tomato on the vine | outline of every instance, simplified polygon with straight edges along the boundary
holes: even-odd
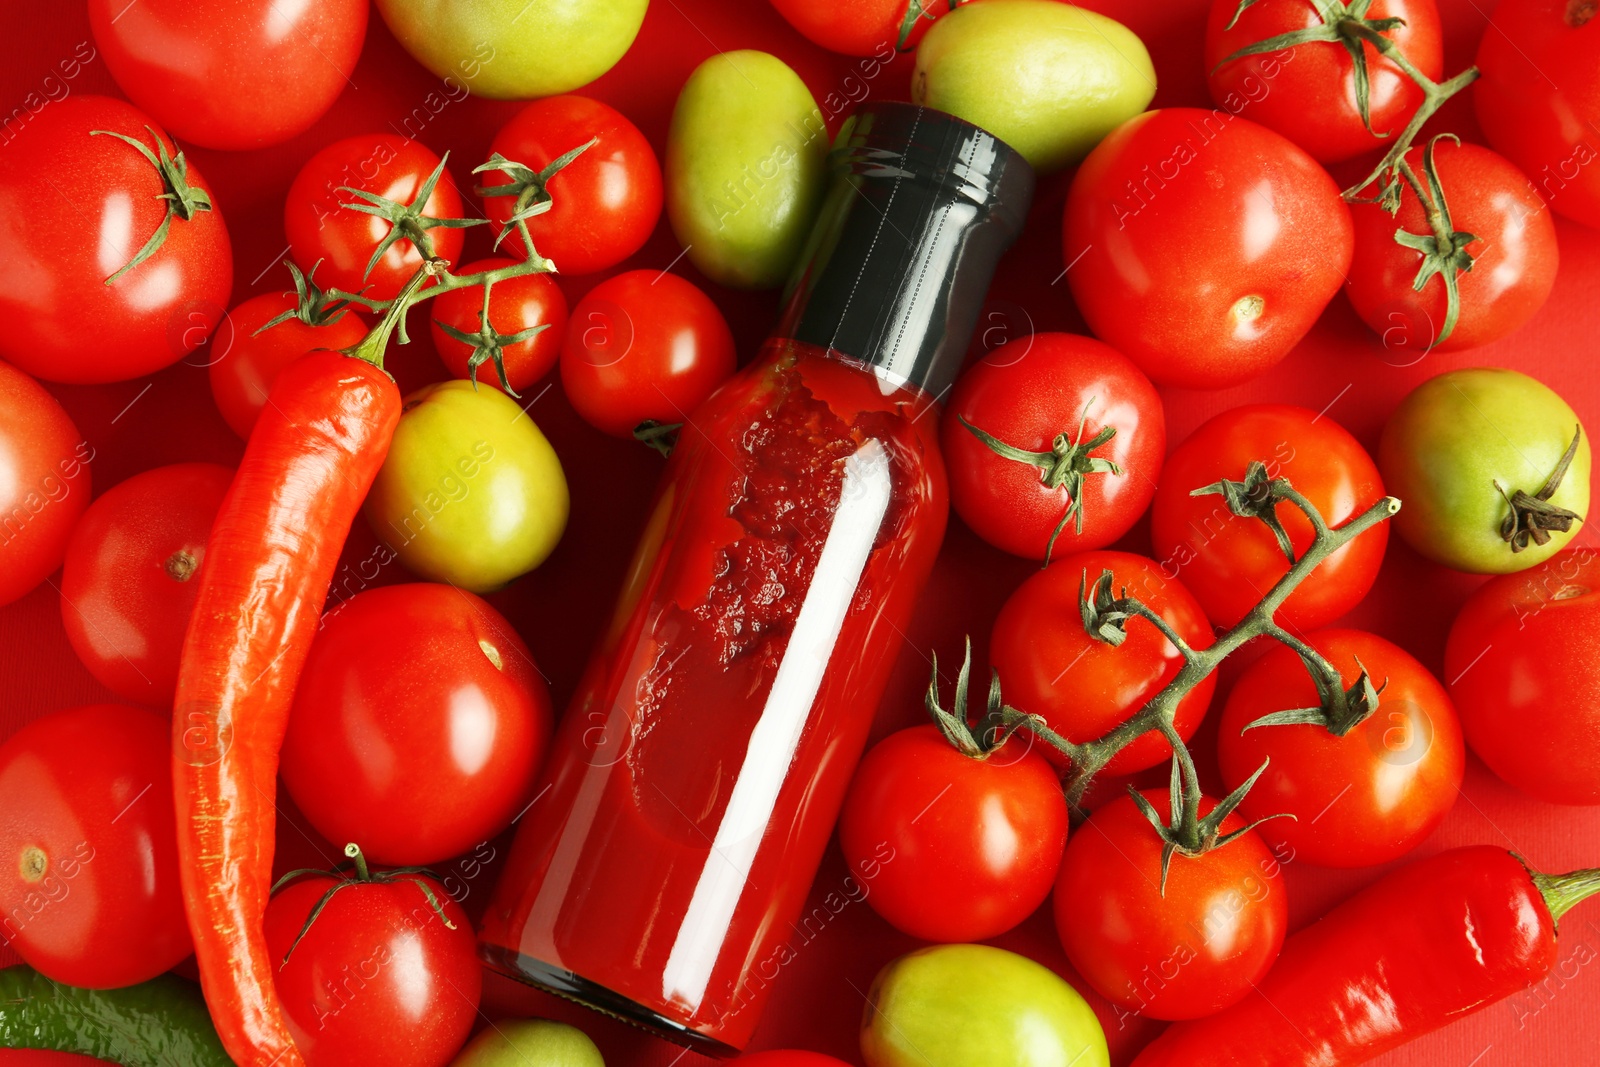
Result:
[[[74,526],[90,502],[92,450],[59,402],[31,377],[0,361],[0,606],[13,602],[38,586],[62,564]]]
[[[828,50],[850,56],[873,57],[886,61],[894,58],[897,47],[913,48],[936,18],[955,7],[946,0],[772,0],[773,7],[800,33],[810,41]],[[903,46],[900,39],[909,13],[914,18]]]
[[[482,286],[467,286],[436,296],[431,311],[431,330],[436,350],[452,376],[519,392],[541,379],[557,364],[569,317],[565,298],[551,273],[519,275],[495,283],[490,287],[487,336],[483,322],[484,300]],[[494,257],[473,262],[452,271],[461,277],[511,265],[512,260]]]

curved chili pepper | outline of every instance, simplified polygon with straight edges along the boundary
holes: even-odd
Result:
[[[1136,1058],[1132,1067],[1346,1067],[1363,1063],[1542,980],[1557,961],[1556,923],[1569,907],[1600,889],[1600,870],[1560,876],[1533,875],[1515,855],[1489,845],[1452,849],[1392,872],[1286,941],[1280,958],[1257,989],[1236,1005],[1208,1018],[1174,1024]]]

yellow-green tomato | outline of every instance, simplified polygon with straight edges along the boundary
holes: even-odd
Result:
[[[1050,0],[980,0],[964,4],[935,23],[917,48],[912,87],[913,101],[956,115],[987,130],[1020,152],[1041,174],[1079,162],[1107,133],[1146,108],[1155,93],[1156,75],[1145,45],[1125,26],[1103,15]]]
[[[364,510],[370,524],[406,567],[421,577],[454,584],[477,593],[491,592],[539,565],[552,552],[564,529],[569,511],[568,487],[559,460],[545,436],[516,402],[497,389],[475,388],[470,381],[452,380],[423,388],[407,397],[388,455],[368,495]]]
[[[1091,1008],[1077,992],[1051,970],[1025,957],[986,945],[954,944],[921,949],[889,963],[875,979],[861,1026],[861,1050],[868,1067],[972,1067],[979,1064],[1012,1067],[1109,1067],[1109,1055],[1103,1031]]]
[[[377,8],[395,36],[411,55],[446,82],[446,90],[503,99],[534,98],[566,93],[597,79],[615,65],[632,44],[644,17],[648,0],[376,0]]]
[[[776,57],[760,51],[739,50],[710,57],[692,73],[678,97],[670,127],[665,166],[667,212],[673,231],[697,269],[716,282],[738,288],[772,288],[784,283],[811,228],[824,188],[828,139],[824,120],[809,90],[794,71]]]
[[[526,1019],[498,1022],[482,1032],[462,1049],[449,1067],[604,1067],[604,1061],[597,1047],[583,1032],[572,1026],[548,1020]]]

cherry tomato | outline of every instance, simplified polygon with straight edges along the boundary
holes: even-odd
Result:
[[[941,442],[950,477],[952,505],[971,528],[991,544],[1026,558],[1045,559],[1054,535],[1054,553],[1100,548],[1123,536],[1146,510],[1155,490],[1167,444],[1161,399],[1143,373],[1117,351],[1090,338],[1046,332],[1000,345],[967,371],[954,386],[941,426]],[[1071,519],[1070,476],[1047,486],[1050,469],[1000,455],[967,427],[979,429],[1006,445],[1038,455],[1037,463],[1056,463],[1081,472],[1082,489]],[[1121,472],[1090,468],[1092,458],[1114,463]],[[1108,426],[1115,435],[1094,449],[1087,448]]]
[[[0,606],[13,602],[35,588],[61,565],[73,528],[90,501],[93,452],[57,400],[27,375],[5,363],[0,363]]]
[[[869,57],[886,62],[894,58],[909,5],[919,14],[903,47],[913,48],[935,19],[952,8],[945,0],[772,0],[773,6],[802,35],[823,48],[850,56]]]
[[[1317,688],[1296,652],[1281,644],[1251,664],[1233,688],[1220,721],[1219,759],[1225,787],[1231,792],[1271,759],[1238,810],[1250,821],[1286,812],[1296,819],[1274,819],[1258,828],[1279,854],[1322,866],[1359,867],[1389,862],[1412,850],[1433,832],[1454,804],[1464,772],[1464,750],[1460,721],[1442,685],[1408,653],[1384,639],[1362,631],[1330,629],[1312,634],[1305,640],[1340,671],[1346,688],[1355,684],[1363,667],[1381,691],[1378,710],[1341,737],[1319,724],[1269,725],[1246,730],[1250,724],[1274,712],[1319,706]]]
[[[1447,295],[1444,275],[1434,275],[1418,292],[1413,284],[1425,259],[1422,253],[1395,240],[1399,231],[1426,238],[1435,232],[1414,189],[1406,188],[1397,217],[1373,202],[1352,208],[1356,239],[1347,291],[1356,310],[1390,347],[1413,346],[1420,351],[1468,349],[1490,343],[1519,329],[1543,306],[1554,284],[1558,261],[1555,229],[1545,205],[1522,172],[1504,158],[1480,146],[1441,140],[1433,147],[1437,173],[1453,231],[1476,237],[1461,246],[1473,261],[1470,269],[1458,274],[1459,317],[1446,337]],[[1417,147],[1406,159],[1426,189],[1425,150]]]
[[[1048,762],[1029,748],[1027,736],[1015,737],[982,760],[961,753],[932,723],[896,732],[874,746],[860,764],[843,807],[839,827],[841,849],[853,871],[877,870],[867,900],[876,912],[901,931],[928,941],[962,942],[986,940],[1012,929],[1034,912],[1050,893],[1067,836],[1068,814],[1057,775]]]
[[[503,616],[474,594],[444,585],[410,584],[366,590],[348,599],[326,617],[303,669],[282,751],[282,775],[288,791],[307,818],[329,841],[358,841],[376,862],[410,865],[433,863],[462,853],[502,831],[528,802],[531,784],[547,746],[553,720],[547,689],[527,648]]]
[[[1069,960],[1091,987],[1116,1004],[1147,1017],[1170,1020],[1196,1018],[1215,1013],[1249,994],[1278,956],[1288,926],[1287,899],[1278,861],[1254,830],[1198,857],[1173,855],[1163,895],[1161,887],[1162,841],[1130,796],[1121,796],[1096,810],[1074,835],[1066,850],[1054,897],[1055,925]],[[1143,795],[1161,813],[1170,808],[1166,791],[1148,791]],[[1221,833],[1231,834],[1245,825],[1235,812],[1222,821]],[[1201,817],[1215,807],[1213,799],[1201,798]]]
[[[453,376],[520,392],[545,376],[558,361],[568,319],[566,300],[551,274],[519,275],[493,284],[490,290],[489,324],[492,331],[506,338],[543,326],[537,333],[519,342],[499,346],[488,344],[480,337],[484,305],[482,285],[453,290],[433,299],[431,330],[438,356]],[[468,275],[511,265],[510,259],[490,258],[463,265],[454,273]],[[445,326],[475,338],[474,344],[467,344],[446,331]],[[493,354],[497,346],[506,381],[502,379]],[[481,346],[484,360],[474,367],[471,361]]]
[[[233,477],[232,469],[209,463],[184,463],[142,472],[115,486],[93,502],[75,528],[68,548],[61,584],[61,614],[68,640],[89,672],[120,697],[138,703],[170,709],[174,697],[182,645],[197,594],[207,538]]]
[[[324,148],[304,164],[291,185],[286,199],[284,221],[293,259],[305,272],[317,267],[317,282],[324,287],[359,292],[375,300],[392,299],[421,266],[423,257],[409,239],[401,238],[389,246],[368,273],[368,265],[376,249],[392,229],[390,221],[340,205],[364,202],[346,187],[384,197],[401,204],[412,204],[441,159],[418,141],[392,134],[370,134],[343,139]],[[460,218],[463,202],[447,169],[419,211],[428,218]],[[459,228],[433,227],[426,230],[435,255],[453,263],[459,258],[464,236]]]
[[[170,769],[170,727],[166,718],[141,709],[109,704],[77,707],[55,712],[29,723],[0,746],[0,933],[23,960],[54,981],[86,988],[115,988],[146,981],[176,965],[193,951],[180,888]]]
[[[647,139],[628,119],[609,105],[582,96],[568,95],[534,101],[513,117],[497,134],[490,150],[538,174],[562,155],[596,138],[596,142],[548,180],[549,210],[527,219],[527,228],[539,253],[555,262],[564,275],[586,274],[610,268],[639,250],[654,230],[664,201],[660,165]],[[484,208],[498,237],[508,217],[539,199],[540,185],[529,185],[523,194],[485,197]],[[479,174],[481,188],[496,188],[512,183],[513,177],[500,170]],[[524,245],[514,234],[503,238],[500,251],[521,256]]]
[[[1248,380],[1280,361],[1302,339],[1345,280],[1352,253],[1351,219],[1337,186],[1316,161],[1281,135],[1223,110],[1172,108],[1139,114],[1106,137],[1080,166],[1069,192],[1064,223],[1066,275],[1077,304],[1095,334],[1128,356],[1157,384],[1215,389]]]
[[[1243,618],[1290,568],[1274,535],[1260,519],[1234,516],[1219,495],[1191,496],[1191,491],[1225,479],[1241,481],[1253,460],[1265,463],[1268,476],[1285,478],[1316,507],[1330,527],[1340,526],[1384,497],[1384,484],[1372,459],[1348,432],[1330,419],[1306,409],[1284,405],[1246,405],[1229,410],[1203,424],[1170,454],[1151,511],[1151,537],[1165,572],[1178,573],[1216,626],[1230,627]],[[1299,584],[1276,614],[1278,621],[1296,633],[1321,628],[1348,612],[1366,595],[1377,575],[1388,539],[1388,523],[1380,523],[1335,552]],[[1298,557],[1309,547],[1315,534],[1309,520],[1292,504],[1280,502],[1275,511]]]
[[[1126,588],[1170,624],[1193,648],[1204,649],[1212,644],[1212,630],[1200,605],[1180,581],[1151,559],[1129,553],[1100,550],[1067,555],[1033,574],[1014,591],[1000,611],[991,636],[989,658],[1000,677],[1005,702],[1025,712],[1042,716],[1049,727],[1075,743],[1097,740],[1136,712],[1176,675],[1185,662],[1181,653],[1153,626],[1142,620],[1128,621],[1124,643],[1115,647],[1088,635],[1080,611],[1082,582],[1091,587],[1106,569],[1114,573],[1113,588],[1118,595]],[[1109,774],[1125,774],[1168,761],[1173,753],[1168,741],[1150,732],[1120,750],[1105,767]],[[1190,738],[1208,708],[1215,688],[1215,676],[1206,676],[1180,701],[1173,721],[1183,739]],[[1060,763],[1054,748],[1044,750]]]
[[[246,0],[218,6],[176,0],[90,0],[89,15],[94,38],[121,90],[178,138],[214,149],[252,149],[280,143],[310,128],[327,111],[350,80],[361,51],[369,10],[364,0],[319,0],[315,3],[287,4],[272,0]]]
[[[573,310],[560,360],[562,383],[571,404],[586,421],[607,434],[627,438],[646,421],[664,424],[682,423],[709,394],[733,373],[735,353],[731,332],[716,305],[698,287],[676,275],[649,269],[618,274],[592,289]]]
[[[1455,619],[1446,647],[1444,671],[1471,749],[1504,781],[1532,796],[1552,803],[1600,805],[1600,554],[1590,547],[1569,549],[1532,569],[1491,579],[1471,596]]]
[[[231,244],[211,185],[186,156],[183,181],[194,197],[208,198],[210,209],[194,208],[190,219],[174,216],[158,249],[118,276],[145,248],[166,218],[169,202],[161,174],[138,149],[111,133],[131,138],[159,157],[156,140],[174,162],[179,150],[150,117],[123,101],[101,96],[74,95],[41,109],[8,145],[7,163],[0,171],[0,203],[9,204],[7,225],[0,227],[0,262],[7,264],[8,282],[0,289],[1,357],[39,378],[68,383],[103,383],[139,377],[168,366],[202,343],[223,314],[232,284]]]
[[[1236,52],[1277,36],[1325,26],[1316,6],[1296,0],[1258,0],[1244,7],[1239,0],[1213,0],[1207,21],[1204,60],[1213,101],[1283,135],[1321,162],[1333,163],[1384,147],[1383,137],[1398,137],[1424,99],[1418,85],[1368,43],[1362,45],[1368,78],[1370,133],[1358,105],[1357,76],[1353,57],[1342,42],[1310,42],[1226,62]],[[1376,0],[1366,10],[1366,19],[1400,18],[1401,24],[1382,32],[1415,67],[1438,82],[1444,70],[1440,21],[1434,0]]]
[[[1589,226],[1600,227],[1600,166],[1600,132],[1600,21],[1595,20],[1595,8],[1582,0],[1526,0],[1522,3],[1497,5],[1481,40],[1476,62],[1482,76],[1473,86],[1478,120],[1489,143],[1526,173],[1555,212]]]

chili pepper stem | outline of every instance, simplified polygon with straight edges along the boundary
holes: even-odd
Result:
[[[1575,906],[1590,897],[1600,893],[1600,867],[1573,871],[1559,876],[1531,872],[1531,877],[1550,911],[1553,921],[1559,923],[1563,916]]]

